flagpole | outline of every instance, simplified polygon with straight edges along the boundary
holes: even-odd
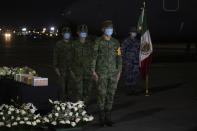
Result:
[[[146,83],[145,88],[145,96],[150,96],[149,91],[149,77],[147,73],[145,83]],[[144,5],[144,11],[146,7],[146,1],[144,0],[143,7]]]
[[[149,78],[147,73],[146,78],[146,87],[144,88],[146,88],[145,92],[145,96],[150,96],[149,91]]]

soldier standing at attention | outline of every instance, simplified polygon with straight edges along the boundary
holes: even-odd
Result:
[[[62,26],[61,31],[61,33],[63,37],[63,39],[57,42],[55,47],[54,50],[53,61],[53,65],[55,69],[55,71],[58,77],[58,82],[62,87],[63,96],[63,100],[67,101],[69,100],[71,96],[68,95],[71,95],[69,87],[69,82],[71,74],[73,74],[71,70],[72,64],[72,60],[73,52],[72,54],[73,46],[71,39],[70,41],[71,35],[71,30],[69,26]]]
[[[138,78],[140,70],[139,72],[140,65],[139,64],[139,57],[140,45],[138,40],[136,39],[137,33],[136,27],[131,27],[129,33],[129,37],[121,44],[121,48],[123,63],[125,63],[125,67],[126,81],[126,87],[128,95],[134,95],[136,91],[137,78]]]
[[[92,49],[93,43],[88,40],[87,41],[88,33],[88,29],[87,25],[80,25],[77,30],[77,33],[79,37],[75,42],[74,40],[74,60],[73,65],[74,71],[76,78],[75,77],[76,91],[76,98],[77,100],[81,100],[85,102],[86,106],[89,104],[89,98],[91,94],[91,91],[93,80],[92,74],[90,66],[92,59]]]
[[[98,106],[100,111],[99,114],[99,118],[100,126],[111,126],[114,124],[113,123],[111,119],[111,112],[114,99],[114,97],[117,87],[118,81],[119,81],[122,69],[122,61],[119,41],[112,37],[113,31],[113,26],[112,21],[109,20],[104,22],[102,28],[103,36],[99,38],[95,41],[93,57],[93,61],[91,66],[92,68],[94,78],[98,85]]]

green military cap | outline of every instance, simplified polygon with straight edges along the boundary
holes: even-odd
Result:
[[[77,29],[77,31],[86,32],[88,31],[88,29],[87,25],[83,24],[81,25],[79,25]]]
[[[113,24],[111,20],[107,20],[103,22],[102,27],[113,27]]]
[[[129,32],[137,32],[137,28],[135,26],[131,26],[133,27],[130,27]]]
[[[69,25],[62,25],[60,31],[62,32],[60,33],[71,32],[71,29]]]

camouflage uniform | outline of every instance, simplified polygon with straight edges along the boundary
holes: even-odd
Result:
[[[90,64],[92,59],[92,43],[89,41],[87,39],[85,43],[81,43],[79,39],[75,41],[74,42],[74,57],[73,70],[76,76],[75,80],[76,84],[76,98],[77,100],[81,100],[85,101],[86,105],[89,101],[89,98],[91,91],[93,79],[92,78],[92,73],[90,68]]]
[[[109,41],[104,38],[104,36],[99,38],[98,38],[95,43],[94,49],[93,62],[91,66],[93,71],[95,70],[98,75],[99,79],[98,84],[98,105],[100,110],[106,110],[110,111],[112,108],[114,97],[117,87],[118,79],[117,81],[117,76],[118,72],[121,72],[122,68],[122,59],[120,54],[118,54],[119,44],[119,43],[116,39],[112,38]]]
[[[64,42],[64,40],[62,40],[57,42],[55,48],[54,47],[53,65],[54,67],[59,69],[60,71],[60,77],[58,77],[58,83],[62,85],[64,96],[64,100],[66,99],[70,99],[71,91],[70,93],[69,85],[69,81],[71,77],[70,73],[72,65],[73,48],[73,43],[71,41],[68,43]]]
[[[121,45],[121,49],[123,61],[127,62],[126,63],[125,69],[126,79],[126,86],[131,87],[132,87],[136,86],[137,82],[137,78],[139,74],[139,57],[140,45],[138,41],[139,40],[129,38],[125,40]]]

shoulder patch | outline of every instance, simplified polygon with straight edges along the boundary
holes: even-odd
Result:
[[[121,54],[121,50],[119,45],[118,52],[119,57]]]

